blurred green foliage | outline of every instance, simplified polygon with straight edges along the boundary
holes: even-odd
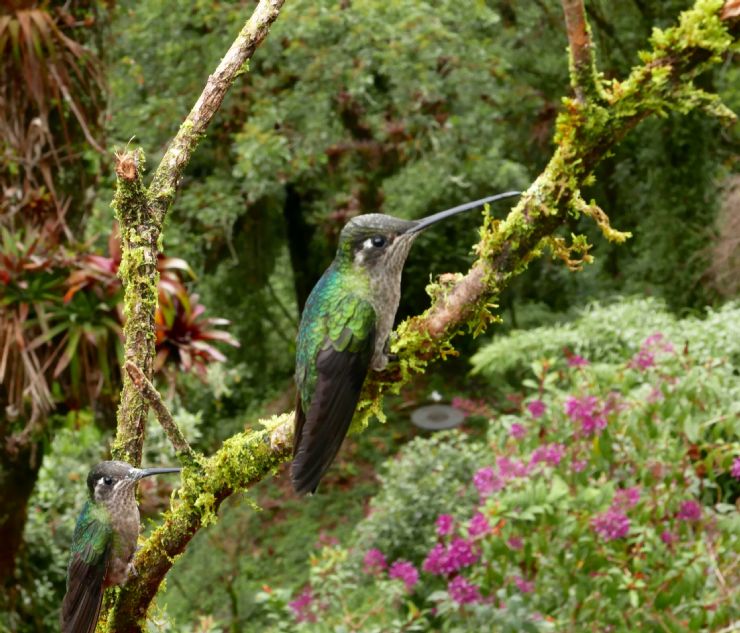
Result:
[[[704,318],[688,317],[680,320],[668,310],[664,302],[653,298],[632,297],[607,305],[593,303],[582,309],[577,318],[554,325],[511,331],[506,337],[499,337],[481,347],[472,357],[473,373],[479,373],[494,381],[508,380],[514,384],[519,383],[533,362],[555,358],[565,353],[583,356],[595,362],[613,362],[627,354],[636,353],[642,341],[655,332],[662,332],[678,345],[684,346],[689,353],[701,356],[712,356],[726,359],[736,368],[740,366],[740,305],[733,301],[716,310],[708,310]]]

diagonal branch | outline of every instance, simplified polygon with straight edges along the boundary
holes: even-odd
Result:
[[[161,223],[173,201],[184,169],[189,162],[192,154],[221,104],[228,90],[238,76],[246,70],[246,64],[268,33],[271,26],[278,16],[284,0],[261,0],[254,12],[230,47],[213,74],[209,76],[206,86],[169,146],[154,174],[149,193],[155,219]]]
[[[439,285],[432,306],[423,314],[401,324],[394,350],[401,353],[400,369],[373,375],[366,382],[358,418],[362,421],[373,412],[381,412],[380,397],[387,391],[398,391],[414,373],[449,350],[449,341],[465,327],[477,332],[491,320],[488,308],[511,279],[522,271],[572,213],[585,210],[579,190],[600,159],[646,116],[673,108],[683,112],[700,104],[691,94],[693,77],[719,61],[734,42],[730,32],[739,22],[733,17],[723,23],[718,15],[723,3],[713,0],[698,0],[694,8],[681,14],[680,24],[653,39],[653,50],[645,56],[645,63],[634,68],[625,81],[612,83],[603,100],[568,101],[558,120],[557,150],[546,167],[502,223],[486,218],[477,247],[478,259],[470,270],[448,286]],[[144,618],[149,604],[175,559],[199,529],[213,520],[222,501],[236,491],[245,489],[273,472],[277,464],[290,458],[292,438],[292,413],[261,422],[265,429],[233,435],[197,472],[186,470],[179,498],[135,557],[139,574],[122,589],[111,620],[110,631],[141,631],[140,625],[134,623]],[[606,217],[592,212],[605,235],[618,241],[624,236],[610,228]]]
[[[142,395],[152,409],[171,443],[177,455],[182,458],[187,466],[197,466],[197,457],[177,425],[158,391],[139,368],[130,361],[126,361],[124,366],[137,389]]]
[[[193,152],[221,104],[227,91],[265,37],[278,15],[285,0],[261,0],[214,73],[209,78],[203,91],[165,153],[147,190],[143,184],[144,158],[142,150],[116,154],[117,188],[113,203],[121,230],[122,264],[119,272],[124,288],[124,358],[142,370],[146,377],[152,376],[155,355],[154,336],[154,317],[158,299],[157,282],[159,277],[156,265],[159,239],[166,214],[173,202],[184,170]],[[112,447],[114,457],[136,465],[140,464],[147,417],[147,404],[128,375],[124,374],[121,402],[118,412],[117,436]]]

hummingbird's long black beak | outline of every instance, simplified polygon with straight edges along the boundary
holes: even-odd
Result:
[[[181,471],[181,468],[151,468],[141,469],[135,468],[130,472],[129,477],[135,481],[145,477],[159,474],[179,472]]]
[[[462,204],[426,217],[419,220],[404,233],[406,234],[413,234],[423,230],[440,221],[457,214],[470,210],[488,203],[503,199],[520,195],[520,191],[510,191],[490,196],[477,200]]]

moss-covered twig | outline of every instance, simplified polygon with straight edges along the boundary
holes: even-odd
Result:
[[[583,0],[561,0],[569,44],[570,56],[570,73],[571,81],[577,100],[583,103],[588,99],[595,99],[600,97],[597,73],[590,30],[585,14]]]
[[[154,318],[157,302],[158,271],[156,267],[159,241],[165,216],[174,199],[183,171],[197,145],[220,106],[227,91],[265,37],[278,15],[285,0],[261,0],[215,71],[209,78],[201,95],[170,144],[154,174],[151,185],[148,189],[143,185],[144,159],[142,150],[116,154],[117,189],[113,202],[121,233],[122,263],[119,273],[124,287],[124,357],[148,377],[152,375],[155,354],[154,337]],[[140,465],[147,418],[147,404],[125,372],[117,423],[117,435],[111,450],[114,457],[136,465]]]
[[[450,339],[463,329],[478,332],[492,319],[489,309],[503,288],[534,259],[569,215],[586,212],[580,192],[599,160],[646,116],[672,109],[685,112],[707,101],[696,97],[692,78],[720,60],[732,44],[738,18],[732,14],[723,22],[719,14],[725,4],[720,0],[697,0],[694,8],[683,13],[677,27],[653,33],[651,50],[625,80],[603,85],[603,97],[567,100],[557,126],[557,150],[541,174],[502,223],[486,218],[477,247],[478,259],[468,273],[454,278],[450,285],[438,285],[433,303],[425,313],[401,324],[393,347],[401,356],[400,368],[371,376],[367,381],[357,421],[364,422],[372,412],[381,412],[381,394],[399,390],[412,374],[450,350]],[[198,529],[212,521],[221,502],[233,492],[244,489],[273,472],[277,464],[289,458],[292,437],[291,414],[263,422],[264,430],[241,433],[227,440],[214,456],[204,461],[202,469],[184,471],[184,484],[172,509],[139,551],[135,562],[139,573],[122,590],[107,623],[110,631],[141,631],[148,606],[164,576]],[[610,226],[607,217],[595,212],[590,213],[603,229]],[[580,237],[576,246],[585,246]]]
[[[158,391],[139,368],[128,360],[124,366],[134,385],[144,398],[152,409],[179,458],[188,466],[195,467],[197,463],[196,455],[177,425]]]

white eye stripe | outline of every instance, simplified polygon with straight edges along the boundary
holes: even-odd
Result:
[[[367,238],[363,243],[363,249],[369,249],[373,248],[372,238]]]

